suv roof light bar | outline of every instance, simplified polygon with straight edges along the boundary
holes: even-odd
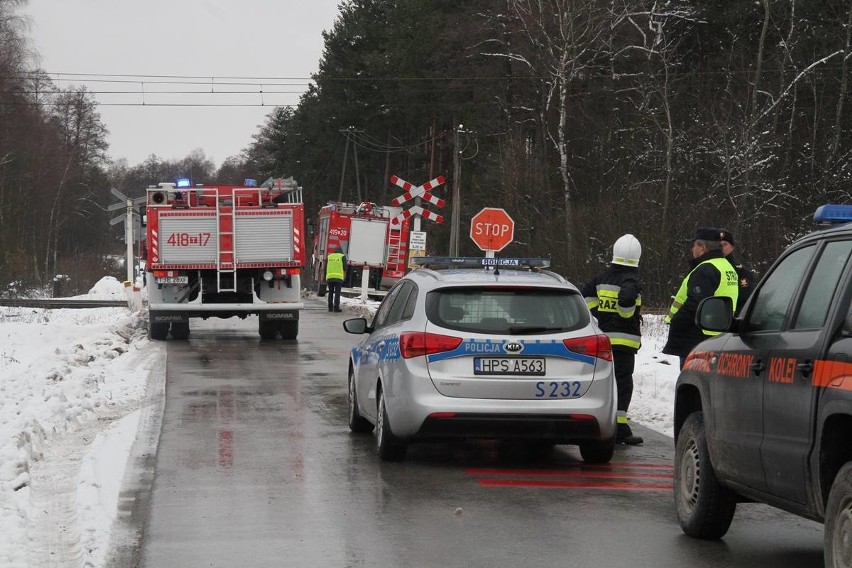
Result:
[[[549,268],[551,259],[541,258],[508,258],[468,257],[436,256],[427,256],[425,257],[416,257],[410,261],[418,267],[435,269],[444,268],[491,268],[514,269],[520,270],[538,268]]]
[[[820,224],[829,225],[850,222],[852,222],[852,205],[834,204],[826,204],[821,206],[815,211],[813,219],[815,223]]]

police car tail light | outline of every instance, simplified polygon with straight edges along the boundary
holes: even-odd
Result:
[[[403,358],[410,358],[448,351],[455,349],[461,344],[462,338],[422,332],[408,332],[400,335],[400,353]]]
[[[563,342],[569,350],[576,353],[590,356],[608,361],[612,361],[612,350],[609,338],[603,334],[598,335],[577,338],[565,339]]]

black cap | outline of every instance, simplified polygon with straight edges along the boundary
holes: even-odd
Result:
[[[720,240],[728,243],[733,246],[734,244],[734,238],[732,233],[728,230],[723,228],[719,230],[720,234]]]
[[[723,229],[714,228],[710,227],[703,227],[697,229],[694,236],[691,240],[716,241],[721,241],[724,231]]]

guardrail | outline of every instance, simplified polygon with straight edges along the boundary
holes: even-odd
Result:
[[[0,299],[0,306],[11,307],[41,308],[46,309],[81,308],[127,307],[129,306],[127,300],[100,300],[78,299]]]

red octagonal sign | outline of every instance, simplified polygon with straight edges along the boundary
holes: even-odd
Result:
[[[513,240],[514,222],[503,208],[484,208],[472,218],[471,223],[470,237],[482,251],[500,251]]]

